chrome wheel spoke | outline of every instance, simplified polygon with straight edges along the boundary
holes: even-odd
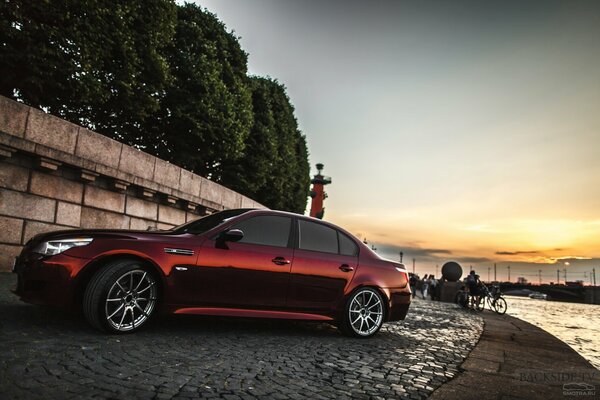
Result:
[[[126,311],[124,311],[120,321],[118,325],[118,329],[120,330],[122,325],[125,318],[126,313],[127,315]]]
[[[144,274],[142,276],[140,280],[136,286],[134,290],[136,290],[137,292],[137,290],[141,284],[144,280],[147,274],[145,271]]]
[[[371,320],[372,322],[372,323],[371,327],[373,326],[376,325],[376,321],[370,316],[369,317],[368,315],[367,320]],[[370,327],[369,326],[366,327],[369,329],[370,329]],[[368,321],[367,324],[368,325]]]
[[[372,292],[368,293],[370,294],[369,300],[368,301],[366,305],[365,303],[365,307],[369,309],[370,308],[369,305],[371,304],[371,300],[372,301],[374,296]]]
[[[107,299],[106,301],[108,302],[121,301],[122,301],[122,298],[115,298],[111,299]]]
[[[136,303],[135,305],[145,317],[146,317],[150,316],[145,312],[145,310],[140,307],[139,304]]]
[[[148,287],[144,288],[144,289],[137,292],[139,294],[143,293],[154,286],[154,284],[155,283],[151,282]]]
[[[139,297],[138,296],[137,301],[154,301],[157,299],[155,298],[143,298]]]
[[[116,281],[116,283],[123,293],[128,293],[128,291],[121,285],[119,281],[120,279]]]
[[[131,320],[132,328],[135,329],[135,314],[133,308],[134,307],[130,308],[131,316]]]
[[[107,317],[107,320],[109,320],[115,315],[123,308],[124,308],[124,304],[121,304],[112,314]]]

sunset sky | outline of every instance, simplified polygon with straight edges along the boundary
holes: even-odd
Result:
[[[211,0],[199,2],[233,29],[249,55],[249,73],[272,76],[287,86],[301,129],[307,135],[311,165],[321,161],[334,182],[328,187],[325,218],[374,243],[381,255],[398,260],[400,249],[409,268],[415,258],[418,273],[435,273],[435,266],[449,260],[458,260],[466,270],[472,264],[485,280],[490,266],[497,262],[498,279],[507,279],[507,265],[511,265],[511,279],[522,275],[535,282],[541,268],[544,281],[556,281],[556,269],[568,269],[568,280],[588,279],[593,266],[600,281],[600,1],[349,1]]]

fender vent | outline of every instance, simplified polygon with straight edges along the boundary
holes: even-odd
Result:
[[[166,248],[164,249],[165,253],[172,254],[183,255],[190,256],[194,255],[194,251],[192,250],[186,249],[170,248]]]

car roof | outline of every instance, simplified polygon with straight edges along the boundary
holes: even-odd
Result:
[[[249,214],[258,215],[278,215],[301,219],[325,225],[337,230],[339,230],[359,242],[362,243],[356,236],[352,234],[343,228],[330,222],[319,219],[313,217],[291,212],[277,210],[267,209],[249,209],[248,211],[240,215],[251,215]]]

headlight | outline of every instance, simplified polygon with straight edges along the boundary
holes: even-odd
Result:
[[[67,239],[51,240],[40,244],[33,249],[33,252],[39,253],[45,255],[55,255],[63,252],[71,248],[85,246],[92,242],[93,238],[77,238],[73,239]]]

